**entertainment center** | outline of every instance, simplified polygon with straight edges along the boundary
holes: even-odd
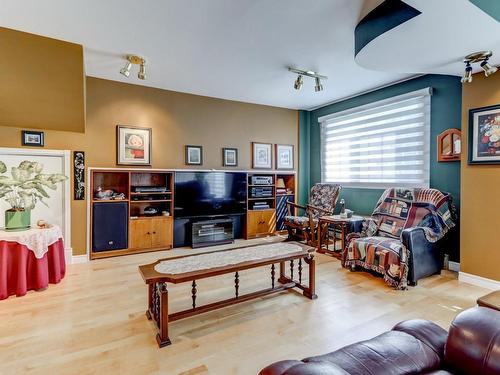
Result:
[[[283,230],[283,219],[287,212],[286,201],[295,202],[296,192],[295,172],[266,171],[188,170],[167,170],[111,168],[89,168],[90,191],[92,195],[89,202],[90,234],[90,258],[94,259],[129,254],[170,249],[174,247],[190,246],[194,248],[234,242],[236,238],[253,238],[272,235]]]

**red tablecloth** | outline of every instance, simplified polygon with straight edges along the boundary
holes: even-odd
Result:
[[[0,300],[5,299],[12,295],[22,296],[26,294],[28,290],[34,290],[46,288],[49,283],[59,283],[64,276],[66,271],[63,239],[60,239],[49,247],[48,251],[41,259],[37,259],[32,251],[25,246],[14,242],[0,241]]]

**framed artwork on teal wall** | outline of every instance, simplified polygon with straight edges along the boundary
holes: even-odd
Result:
[[[500,105],[490,106],[469,110],[469,164],[500,164]]]

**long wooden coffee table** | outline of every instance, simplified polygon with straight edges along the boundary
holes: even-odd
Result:
[[[292,288],[296,288],[302,291],[303,295],[311,299],[317,298],[315,291],[315,270],[314,249],[309,246],[294,242],[284,242],[280,243],[241,247],[233,249],[163,259],[151,264],[139,266],[139,270],[145,282],[148,286],[148,308],[146,312],[147,319],[153,320],[157,330],[156,338],[160,348],[171,344],[168,333],[168,324],[173,321],[243,302]],[[236,289],[234,297],[201,306],[196,306],[197,288],[196,280],[235,272],[234,284]],[[239,271],[260,267],[270,265],[270,288],[242,295],[239,294]],[[167,283],[177,284],[192,281],[191,297],[192,301],[192,308],[182,311],[168,314],[168,294]],[[308,266],[308,281],[306,286],[303,282],[303,272],[304,264]],[[279,264],[279,276],[276,281],[276,264]],[[289,268],[285,265],[289,261]]]

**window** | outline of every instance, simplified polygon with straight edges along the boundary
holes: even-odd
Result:
[[[375,188],[402,187],[429,187],[430,139],[430,105],[431,88],[424,89],[319,118],[321,126],[321,173],[323,182],[338,183],[346,187]]]

